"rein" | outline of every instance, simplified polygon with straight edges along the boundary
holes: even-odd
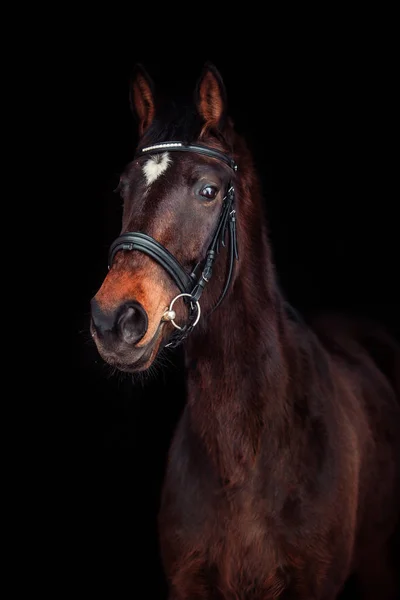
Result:
[[[229,238],[229,267],[225,285],[217,302],[209,314],[213,312],[221,303],[227,292],[232,278],[235,257],[238,261],[238,254],[236,224],[236,212],[234,207],[235,193],[234,187],[231,180],[224,197],[220,216],[214,234],[204,259],[200,260],[189,275],[177,259],[162,245],[156,240],[147,234],[139,232],[128,232],[121,235],[111,244],[109,252],[108,263],[110,270],[116,253],[122,250],[127,251],[136,250],[148,255],[161,265],[174,281],[181,293],[174,297],[163,316],[161,321],[170,321],[176,330],[167,346],[175,347],[182,343],[194,328],[200,319],[201,311],[199,301],[206,285],[211,279],[214,262],[221,246],[225,247],[227,231]],[[167,151],[194,152],[217,159],[225,163],[236,173],[238,168],[236,162],[230,157],[214,149],[199,145],[186,145],[181,142],[173,142],[160,143],[142,148],[136,155],[135,159],[147,154],[154,154]],[[188,318],[186,324],[181,328],[175,321],[176,314],[173,307],[177,299],[183,297],[188,309]]]

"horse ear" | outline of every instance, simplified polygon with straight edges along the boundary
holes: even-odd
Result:
[[[132,78],[132,83],[130,91],[130,103],[132,111],[138,120],[139,126],[139,133],[141,137],[153,121],[155,113],[154,90],[154,86],[153,82],[142,65],[138,64],[135,68]]]
[[[226,92],[222,77],[214,65],[210,63],[206,63],[197,84],[195,92],[195,101],[199,114],[203,119],[207,129],[214,128],[220,128],[223,126],[226,114]]]

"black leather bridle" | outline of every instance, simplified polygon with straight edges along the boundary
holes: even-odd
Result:
[[[170,321],[177,330],[172,337],[167,346],[176,347],[188,336],[198,322],[201,313],[199,300],[212,275],[213,265],[221,246],[226,247],[226,236],[227,230],[229,237],[229,264],[226,282],[218,301],[211,311],[212,312],[220,305],[228,290],[233,274],[234,259],[238,259],[237,235],[236,230],[236,212],[234,207],[235,193],[234,186],[231,179],[224,197],[221,213],[212,239],[204,258],[200,260],[192,272],[189,275],[176,258],[163,246],[149,235],[139,232],[127,232],[118,237],[110,246],[108,264],[110,269],[116,253],[122,250],[127,251],[138,250],[148,255],[161,265],[174,281],[181,293],[172,300],[161,320]],[[140,149],[134,158],[136,159],[144,155],[171,151],[188,152],[194,152],[220,160],[226,164],[236,173],[238,168],[236,162],[230,157],[214,149],[200,145],[187,145],[178,141],[173,141],[155,144]],[[180,328],[175,322],[175,312],[173,306],[176,300],[181,297],[184,299],[188,308],[188,319],[186,325]]]

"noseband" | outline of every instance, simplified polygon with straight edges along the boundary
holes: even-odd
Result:
[[[229,267],[226,282],[218,301],[211,311],[212,312],[220,305],[227,292],[232,278],[234,259],[238,259],[238,254],[236,228],[236,213],[234,207],[235,191],[231,180],[224,197],[220,216],[213,237],[204,258],[199,261],[190,275],[169,251],[152,237],[144,233],[138,232],[128,232],[121,235],[110,246],[108,263],[110,269],[116,253],[121,250],[128,251],[136,250],[148,255],[161,265],[174,281],[181,293],[174,298],[162,318],[163,321],[170,321],[177,330],[172,337],[167,346],[176,347],[188,336],[200,319],[201,311],[199,301],[205,287],[212,275],[213,265],[221,246],[226,247],[226,237],[227,231],[229,236]],[[135,157],[135,159],[147,154],[154,154],[168,151],[193,152],[217,159],[225,163],[236,173],[238,167],[234,160],[221,152],[205,146],[197,145],[186,145],[181,142],[173,142],[160,143],[142,148]],[[174,322],[176,316],[173,306],[177,299],[183,297],[188,309],[188,321],[182,328]]]

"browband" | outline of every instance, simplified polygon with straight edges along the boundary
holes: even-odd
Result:
[[[238,167],[234,159],[215,149],[196,144],[187,145],[181,142],[168,142],[168,141],[144,147],[138,151],[135,157],[136,158],[144,154],[166,151],[181,151],[194,152],[215,158],[225,163],[236,173],[238,169]]]

